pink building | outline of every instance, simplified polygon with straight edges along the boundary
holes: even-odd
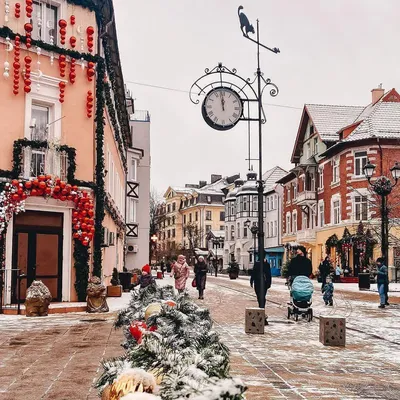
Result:
[[[34,279],[40,279],[48,286],[55,301],[69,301],[84,300],[88,277],[92,274],[99,276],[108,284],[114,266],[121,272],[124,264],[125,223],[126,148],[130,145],[129,120],[126,106],[124,84],[120,64],[112,0],[99,1],[63,0],[6,0],[0,6],[0,64],[2,71],[0,78],[0,128],[1,132],[0,181],[0,236],[1,276],[4,282],[2,304],[8,305],[24,299],[26,289]],[[18,294],[18,274],[23,276]]]

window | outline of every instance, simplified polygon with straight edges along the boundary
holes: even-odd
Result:
[[[175,216],[173,216],[172,219],[172,224],[175,225]]]
[[[310,189],[311,191],[315,191],[315,175],[314,173],[310,173]]]
[[[297,232],[297,212],[295,211],[293,211],[292,222],[292,229],[294,233]]]
[[[314,134],[314,127],[315,126],[311,125],[310,124],[309,133],[310,136]]]
[[[167,234],[168,238],[171,238],[171,231],[169,230],[168,229]]]
[[[186,224],[186,214],[185,216],[184,214],[183,219],[184,224]]]
[[[172,237],[175,238],[175,234],[176,234],[175,228],[173,229],[172,230]]]
[[[240,223],[237,223],[237,237],[239,240],[240,236]]]
[[[243,202],[243,211],[248,211],[248,198],[249,197],[245,196],[242,198]]]
[[[243,232],[243,238],[247,238],[248,236],[248,231],[247,227],[244,227]]]
[[[58,8],[52,5],[48,4],[44,2],[33,1],[32,5],[33,9],[31,22],[33,27],[31,37],[36,40],[41,40],[48,43],[57,44],[57,30],[58,12]]]
[[[173,212],[176,211],[176,204],[174,201],[172,204],[172,210]]]
[[[332,171],[332,183],[336,183],[339,182],[340,177],[339,172],[339,158],[335,158],[334,160],[333,158]]]
[[[339,224],[340,222],[340,200],[334,200],[333,203],[333,223],[335,224]]]
[[[167,225],[170,226],[171,224],[171,218],[168,218],[167,221]]]
[[[309,142],[307,142],[306,147],[306,152],[307,158],[308,160],[311,156],[311,143]]]
[[[363,151],[359,152],[355,152],[354,157],[354,168],[355,176],[359,176],[357,177],[364,176],[364,174],[363,169],[367,162],[367,153],[366,151]]]
[[[297,197],[297,182],[295,182],[293,186],[293,198],[296,199]]]
[[[189,216],[189,223],[192,223],[192,213],[190,213]]]
[[[225,230],[225,237],[228,238],[228,228],[226,225]]]
[[[273,222],[271,222],[270,225],[270,237],[273,237]]]
[[[169,204],[167,207],[167,213],[170,213],[171,211],[171,207]]]
[[[207,202],[210,203],[211,203],[211,196],[207,196]]]
[[[271,201],[271,210],[274,210],[275,208],[274,200],[274,196],[272,196],[270,197]]]
[[[287,189],[287,200],[286,198],[287,202],[290,202],[290,186],[288,186]]]
[[[323,166],[319,168],[319,189],[323,189],[324,187],[324,168]]]
[[[131,158],[131,163],[129,171],[129,180],[132,181],[136,181],[137,179],[137,160],[133,158]]]
[[[270,223],[268,222],[267,221],[266,232],[268,238],[269,236],[269,227]]]
[[[255,196],[253,196],[253,212],[257,212],[258,210],[258,198]]]
[[[212,228],[211,225],[206,225],[206,233],[207,233],[212,230],[210,229]]]
[[[286,233],[290,233],[291,231],[291,219],[290,214],[287,214],[286,217]]]
[[[208,210],[206,210],[206,220],[210,220],[211,222],[212,218],[212,212]]]
[[[137,203],[135,199],[129,198],[128,209],[128,221],[129,223],[133,223],[136,222],[137,214]]]
[[[231,240],[234,240],[235,236],[234,224],[233,226],[232,224],[231,229]]]
[[[368,205],[367,196],[355,196],[354,201],[355,206],[354,213],[355,220],[360,221],[364,221],[368,219]]]
[[[186,237],[186,228],[184,228],[183,231],[183,236]]]
[[[220,213],[220,221],[224,221],[225,219],[225,213],[226,212],[222,211]]]
[[[314,155],[317,155],[318,153],[318,138],[316,138],[318,137],[314,138]]]
[[[219,228],[220,231],[223,231],[224,230],[224,226],[222,224]]]
[[[304,212],[302,212],[302,230],[308,229],[308,215]]]
[[[324,214],[324,202],[320,202],[319,204],[318,211],[318,215],[319,227],[323,227],[325,223]]]
[[[195,221],[198,221],[198,213],[196,210],[195,215]]]
[[[277,235],[277,230],[278,232],[277,225],[277,221],[274,221],[274,230],[273,234],[275,238]]]

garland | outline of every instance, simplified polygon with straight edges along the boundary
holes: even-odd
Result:
[[[122,160],[125,171],[127,173],[127,162],[125,154],[124,147],[127,144],[121,138],[120,130],[118,125],[117,118],[114,107],[111,94],[111,87],[107,82],[104,87],[105,87],[105,99],[107,107],[110,117],[111,121],[114,131],[115,139],[118,145],[119,150]]]
[[[120,216],[117,210],[111,202],[107,195],[105,201],[105,208],[114,222],[120,229],[121,231],[125,231],[126,227],[126,225],[123,220]]]
[[[88,247],[84,246],[78,239],[74,239],[74,247],[73,256],[75,261],[74,266],[76,274],[75,287],[76,292],[78,296],[78,301],[83,302],[86,300],[89,271],[89,261],[90,255]]]
[[[105,65],[103,61],[98,63],[96,83],[96,105],[97,103],[95,120],[96,128],[96,163],[95,172],[97,189],[96,194],[95,232],[94,238],[93,267],[93,275],[101,278],[102,264],[102,246],[104,233],[103,232],[102,226],[105,215],[105,191],[104,172],[105,168],[104,157],[104,110],[105,106],[104,91],[105,84],[104,80],[105,74]]]
[[[99,9],[97,5],[91,0],[67,0],[67,3],[73,4],[85,8],[90,9],[88,10],[93,11],[97,14],[99,13]]]

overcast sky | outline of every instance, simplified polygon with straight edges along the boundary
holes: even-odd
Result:
[[[280,47],[281,53],[277,55],[264,51],[261,56],[263,73],[279,86],[280,92],[276,99],[265,95],[267,122],[264,126],[264,171],[277,165],[286,169],[290,168],[290,158],[301,115],[302,106],[307,103],[355,105],[365,105],[371,101],[371,90],[382,82],[384,88],[400,87],[400,25],[398,21],[400,2],[396,0],[302,0],[240,0],[236,2],[229,0],[114,0],[120,50],[125,81],[134,94],[136,109],[147,109],[151,114],[152,186],[162,193],[169,185],[182,185],[208,179],[212,173],[227,175],[239,172],[244,176],[247,170],[247,124],[243,122],[227,132],[219,132],[207,126],[202,117],[200,105],[192,105],[186,92],[194,81],[203,74],[205,67],[213,68],[220,60],[228,67],[235,67],[243,77],[252,77],[256,68],[255,46],[240,34],[237,8],[241,3],[244,7],[244,11],[253,24],[259,19],[262,42],[271,47]],[[173,88],[179,91],[164,90],[135,84],[131,82]],[[254,136],[254,156],[257,149],[256,136]]]

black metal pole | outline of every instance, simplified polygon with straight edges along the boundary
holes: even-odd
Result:
[[[382,199],[381,204],[381,253],[385,260],[385,264],[388,265],[388,237],[387,216],[387,199],[385,195],[382,195],[381,198]]]
[[[258,97],[258,113],[259,135],[259,168],[258,191],[258,249],[260,268],[258,277],[259,281],[258,290],[259,307],[265,309],[265,284],[263,268],[264,266],[264,233],[263,202],[263,191],[264,187],[263,180],[262,147],[262,102],[261,79],[260,56],[259,22],[257,19],[257,75]]]

